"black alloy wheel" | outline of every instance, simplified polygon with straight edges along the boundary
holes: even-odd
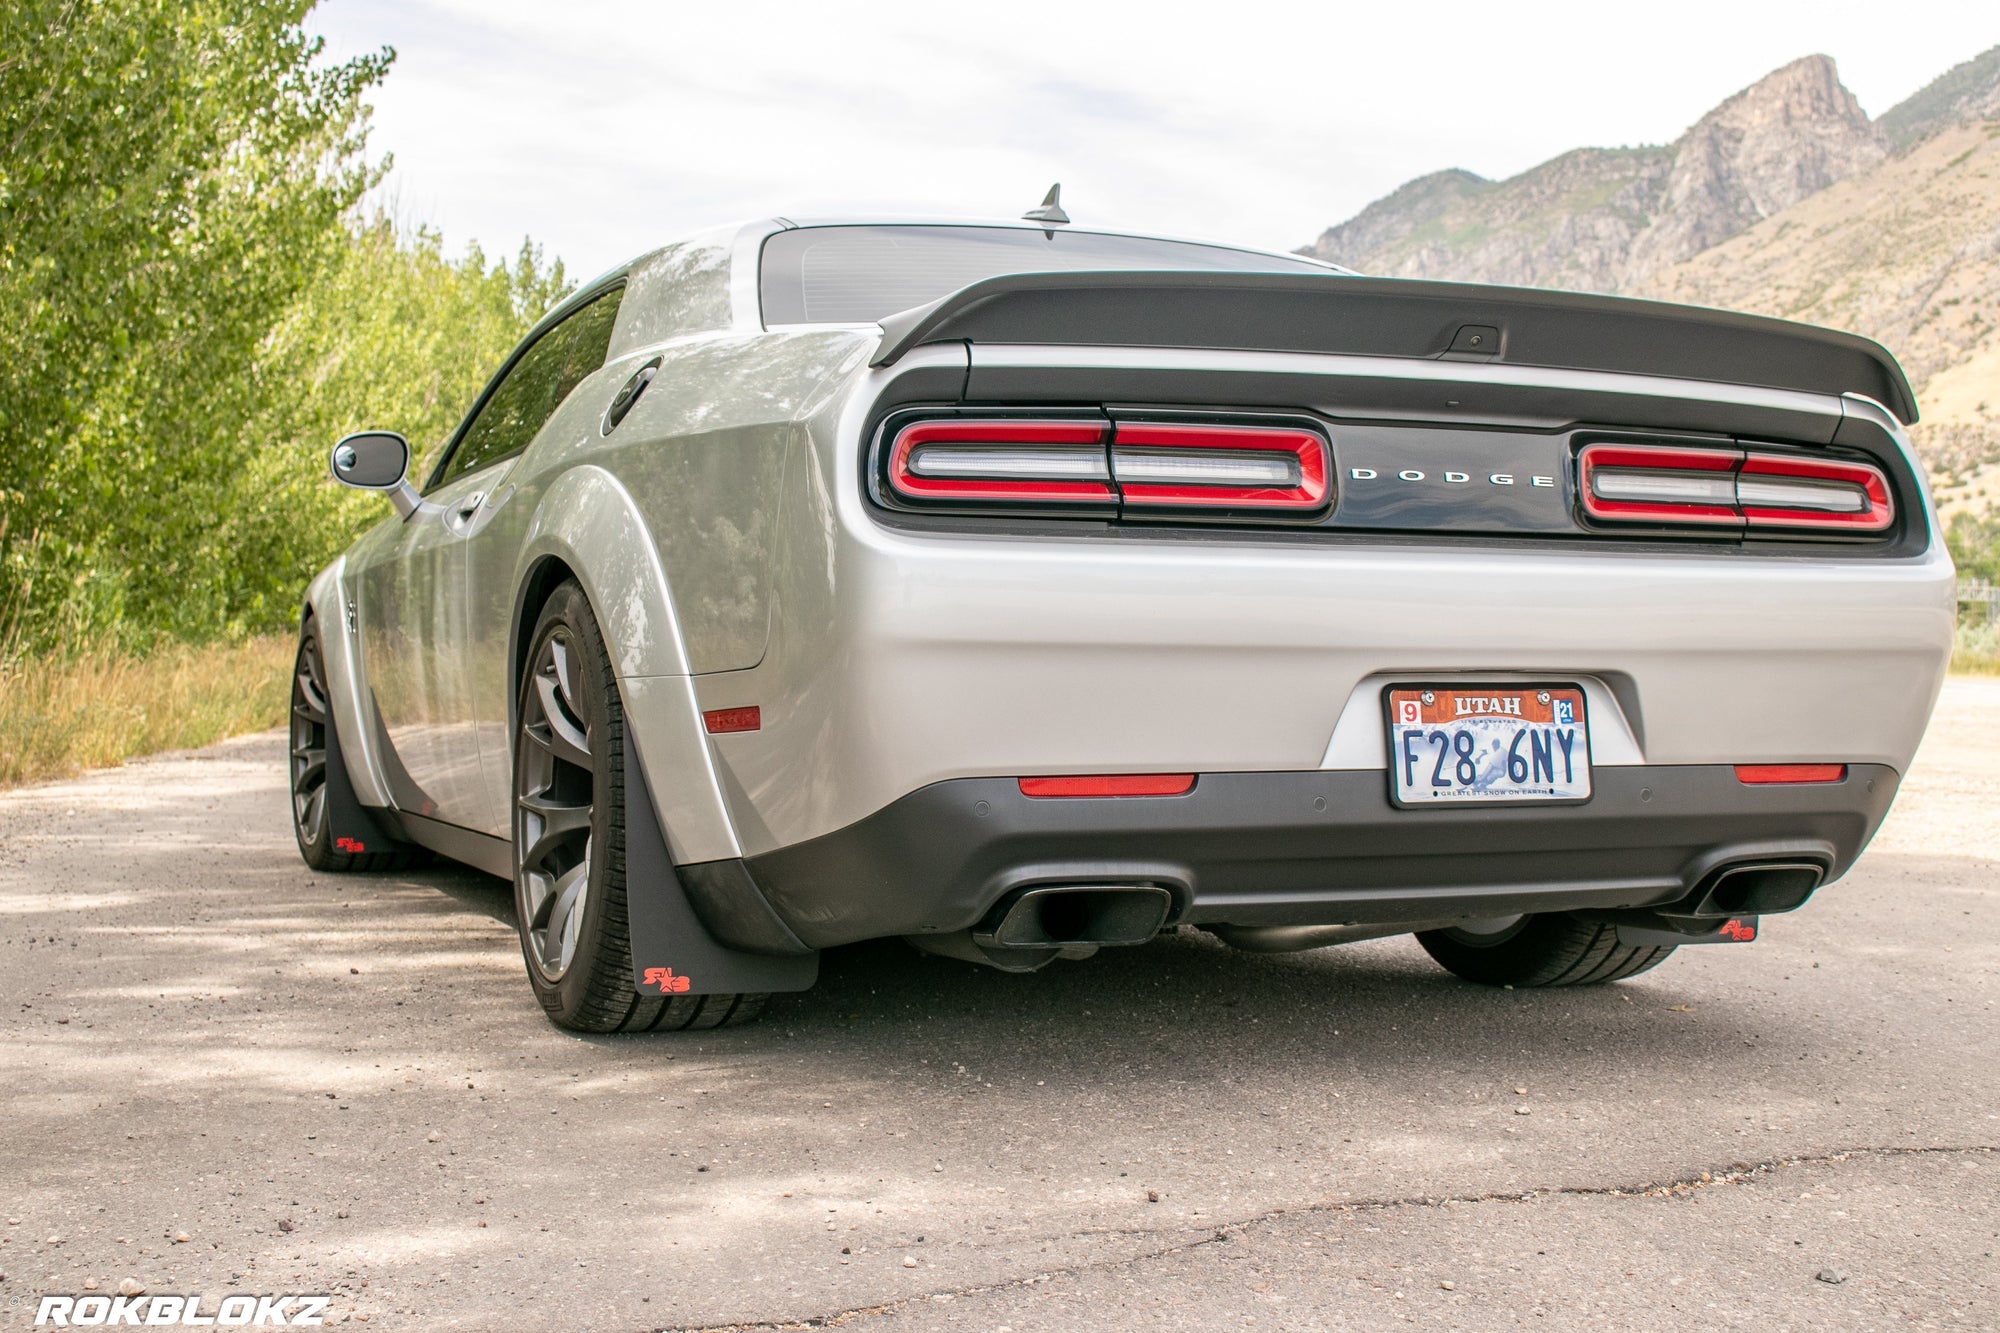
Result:
[[[331,724],[331,710],[316,629],[309,622],[301,633],[292,680],[288,769],[295,833],[303,858],[313,868],[326,868],[322,862],[330,852],[327,777],[327,739]]]

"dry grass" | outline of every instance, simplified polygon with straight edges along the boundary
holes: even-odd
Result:
[[[1957,629],[1951,660],[1951,670],[1956,673],[1981,674],[2000,674],[2000,618],[1980,624],[1961,623]]]
[[[0,659],[0,787],[65,777],[159,751],[201,747],[233,736],[280,726],[285,720],[295,641],[274,634],[237,644],[200,647],[168,646],[144,654],[105,649]],[[1960,626],[1950,665],[1953,673],[2000,674],[2000,622]]]
[[[290,637],[273,635],[233,645],[165,646],[144,654],[102,648],[31,655],[0,656],[0,786],[68,776],[153,752],[204,746],[228,737],[278,726],[286,719],[294,644]]]

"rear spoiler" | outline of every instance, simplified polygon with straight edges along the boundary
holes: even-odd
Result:
[[[1771,318],[1652,301],[1547,290],[1343,275],[1160,271],[1022,273],[977,282],[930,304],[882,320],[884,337],[872,364],[887,366],[918,345],[945,342],[1127,346],[1299,352],[1494,362],[1511,365],[1647,375],[1874,399],[1907,424],[1919,417],[1914,395],[1900,365],[1882,346],[1864,337]]]

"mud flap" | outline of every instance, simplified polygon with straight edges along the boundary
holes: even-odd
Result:
[[[1706,930],[1686,931],[1618,922],[1616,928],[1619,944],[1626,946],[1675,946],[1716,943],[1753,943],[1760,933],[1759,918],[1753,914],[1731,918]]]
[[[330,715],[325,729],[326,769],[326,816],[331,847],[336,852],[353,855],[401,850],[409,845],[390,836],[368,807],[361,804],[349,778],[340,746],[338,727]]]
[[[642,994],[692,994],[785,992],[807,990],[817,982],[818,952],[797,956],[771,956],[732,949],[717,942],[695,916],[671,859],[646,777],[627,730],[624,755],[626,881],[629,935],[635,983]]]

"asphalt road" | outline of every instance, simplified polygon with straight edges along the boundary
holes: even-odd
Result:
[[[27,1328],[38,1295],[136,1283],[166,1293],[331,1292],[331,1319],[374,1329],[640,1330],[818,1321],[861,1330],[1372,1329],[1403,1321],[1451,1329],[1994,1328],[2000,1324],[2000,680],[1953,681],[1890,824],[1855,872],[1752,945],[1689,949],[1636,981],[1586,991],[1494,992],[1455,982],[1405,939],[1271,959],[1185,935],[1016,978],[877,944],[829,954],[818,990],[779,1002],[761,1025],[720,1034],[581,1040],[546,1024],[523,982],[505,885],[462,871],[368,878],[311,875],[291,845],[275,735],[0,795],[0,1324]]]

